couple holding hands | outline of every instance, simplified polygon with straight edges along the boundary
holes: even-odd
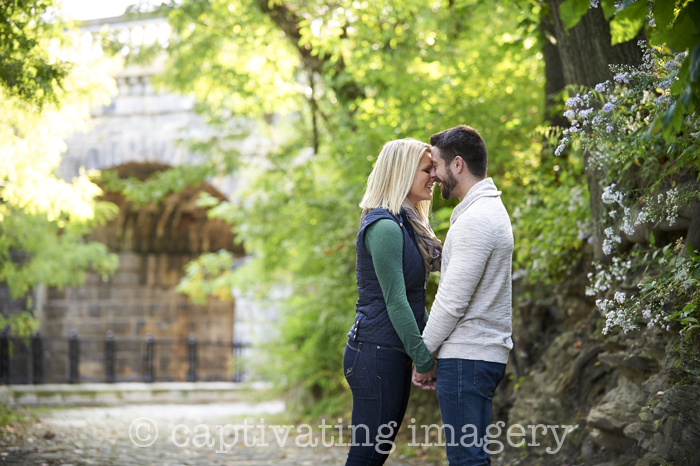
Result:
[[[509,216],[492,179],[487,177],[487,149],[479,133],[469,126],[462,125],[432,135],[429,145],[413,139],[392,140],[384,146],[368,179],[366,192],[360,204],[363,211],[356,244],[358,293],[357,311],[343,356],[343,371],[353,395],[352,424],[367,429],[357,429],[345,466],[385,464],[390,449],[376,448],[371,442],[385,425],[393,426],[392,443],[405,414],[412,382],[424,389],[435,388],[446,433],[451,425],[453,439],[447,438],[446,454],[450,465],[490,465],[488,453],[477,445],[465,445],[455,440],[470,425],[482,439],[491,423],[492,395],[504,376],[512,341],[512,284],[511,280],[513,237]],[[435,182],[438,182],[444,199],[458,197],[460,202],[451,215],[449,230],[443,247],[427,221]],[[427,279],[431,272],[441,272],[439,288],[429,318],[425,309]]]

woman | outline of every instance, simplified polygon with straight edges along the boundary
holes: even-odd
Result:
[[[357,238],[357,277],[359,298],[356,305],[356,319],[349,333],[343,361],[344,374],[353,394],[352,422],[354,433],[346,465],[382,465],[393,448],[393,441],[404,416],[410,392],[413,360],[418,373],[434,373],[436,364],[420,336],[428,317],[425,310],[427,277],[431,271],[439,271],[442,247],[427,222],[434,182],[431,173],[430,145],[411,139],[403,139],[386,143],[368,180],[366,192],[360,204],[363,212]]]

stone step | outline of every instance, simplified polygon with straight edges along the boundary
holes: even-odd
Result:
[[[271,388],[271,384],[264,382],[238,383],[230,382],[161,382],[147,383],[136,382],[132,383],[97,383],[63,384],[13,385],[0,386],[0,404],[7,406],[113,406],[128,404],[178,403],[185,404],[231,402],[246,402],[258,397],[261,392]]]

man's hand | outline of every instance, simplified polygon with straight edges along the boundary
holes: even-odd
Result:
[[[437,366],[437,360],[435,360],[434,366],[432,370],[426,373],[418,374],[414,365],[413,371],[412,382],[417,386],[425,390],[436,390]]]

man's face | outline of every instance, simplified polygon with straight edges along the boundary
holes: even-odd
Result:
[[[431,156],[433,168],[431,174],[440,187],[442,199],[448,200],[453,197],[452,192],[458,183],[450,167],[446,164],[441,155],[439,148],[433,146],[431,150]]]

